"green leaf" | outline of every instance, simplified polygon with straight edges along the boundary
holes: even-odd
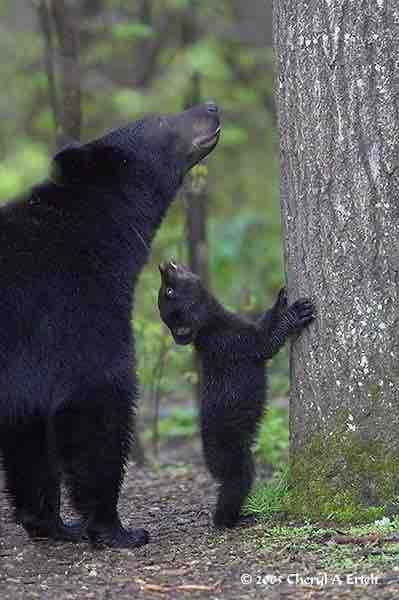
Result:
[[[241,127],[237,125],[230,124],[226,124],[223,129],[222,141],[223,145],[230,146],[237,146],[246,144],[248,141],[248,134],[246,130]]]
[[[167,0],[168,7],[172,9],[176,9],[180,11],[188,9],[190,5],[191,0]]]
[[[112,99],[113,108],[119,113],[128,118],[134,118],[138,115],[146,110],[145,99],[143,95],[138,91],[122,88],[119,91],[113,94]]]
[[[48,156],[46,151],[38,144],[31,144],[25,140],[25,143],[18,147],[12,155],[4,162],[0,164],[0,200],[6,201],[45,176],[48,169]]]
[[[133,41],[137,39],[144,39],[151,38],[154,34],[153,29],[148,25],[143,23],[137,22],[130,23],[122,22],[124,23],[119,23],[113,27],[112,34],[114,38],[118,41]]]
[[[220,79],[224,80],[229,78],[231,74],[228,66],[223,59],[220,54],[218,46],[211,40],[205,39],[189,47],[186,52],[185,57],[188,64],[192,71],[200,73],[209,78]]]

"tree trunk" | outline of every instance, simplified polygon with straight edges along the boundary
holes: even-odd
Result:
[[[207,206],[208,202],[207,185],[207,169],[203,164],[193,170],[189,175],[186,183],[183,188],[183,192],[186,208],[186,230],[188,250],[189,262],[190,269],[201,277],[203,284],[207,287],[209,282],[208,261],[207,220]],[[199,75],[195,74],[192,79],[192,87],[185,104],[185,108],[197,104],[201,102],[200,83]]]
[[[207,167],[203,165],[198,165],[188,174],[182,191],[182,195],[184,200],[186,213],[186,237],[188,249],[188,259],[190,270],[200,276],[201,280],[205,287],[209,288],[208,249],[207,226],[207,207],[208,203],[207,180]],[[189,95],[186,104],[186,108],[200,102],[200,81],[198,75],[194,75],[192,81],[192,89]],[[194,350],[194,367],[197,377],[197,381],[195,387],[195,396],[197,404],[199,407],[201,391],[201,363],[198,354]]]
[[[61,126],[61,111],[60,109],[56,83],[56,75],[55,71],[56,65],[54,44],[52,31],[51,16],[49,11],[48,0],[40,0],[37,5],[39,22],[43,37],[44,45],[44,60],[49,92],[49,99],[53,117],[55,133],[57,132]]]
[[[290,471],[292,507],[317,516],[347,518],[358,515],[359,506],[384,506],[398,493],[399,461],[399,307],[399,168],[398,105],[399,7],[391,0],[344,1],[274,0],[274,36],[277,64],[276,88],[281,146],[281,202],[286,264],[290,301],[305,294],[314,297],[317,309],[317,322],[292,344],[291,361],[290,434]],[[365,515],[380,514],[382,509],[367,508]]]
[[[188,250],[189,266],[191,271],[199,275],[205,287],[209,287],[208,250],[207,227],[207,206],[208,200],[207,185],[207,170],[205,166],[199,165],[187,175],[182,193],[186,209],[186,234]],[[194,0],[187,11],[182,26],[182,40],[183,46],[194,44],[199,38],[200,33],[198,20],[199,2]],[[201,102],[201,81],[199,73],[194,72],[191,78],[190,85],[187,91],[185,103],[185,108]],[[194,367],[197,377],[195,388],[196,405],[200,405],[201,375],[201,363],[198,355],[194,350]]]
[[[79,140],[81,132],[81,86],[79,56],[79,22],[78,5],[75,0],[52,0],[51,7],[59,43],[60,65],[62,96],[61,119],[58,127],[57,136],[58,145],[62,146],[69,142]]]
[[[190,269],[200,276],[204,285],[208,287],[208,262],[207,229],[207,203],[206,174],[204,169],[200,166],[190,172],[183,189],[183,195],[186,206],[186,231]],[[199,3],[195,0],[187,11],[182,29],[183,46],[194,44],[199,37],[198,20]],[[193,72],[186,94],[185,109],[201,102],[201,81],[199,73]]]

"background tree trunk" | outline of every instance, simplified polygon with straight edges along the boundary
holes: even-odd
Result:
[[[208,268],[207,225],[207,200],[206,179],[198,168],[189,173],[183,192],[186,203],[186,227],[189,261],[190,269],[200,276],[205,286],[208,286],[209,275]],[[195,44],[201,36],[198,22],[199,2],[196,0],[191,3],[190,9],[186,13],[182,28],[182,41],[184,46]],[[185,108],[201,103],[201,79],[199,73],[193,72],[187,92],[185,102]]]
[[[186,233],[189,267],[191,271],[199,275],[204,285],[209,288],[208,250],[207,227],[207,206],[208,200],[207,185],[207,172],[206,167],[199,165],[187,175],[182,192],[185,205],[186,219]],[[196,43],[200,37],[200,31],[198,19],[199,5],[198,0],[193,0],[185,15],[182,25],[182,42],[185,47]],[[201,102],[201,79],[199,73],[193,72],[187,92],[184,108],[188,108]],[[201,365],[199,357],[194,349],[194,367],[197,377],[197,381],[194,389],[197,406],[200,402],[201,378]]]
[[[209,288],[208,240],[207,233],[207,222],[208,218],[207,209],[208,201],[207,178],[207,167],[203,165],[197,165],[187,176],[183,188],[182,193],[185,205],[186,219],[186,236],[188,251],[188,259],[190,270],[199,275],[205,287]],[[191,90],[188,95],[185,108],[197,104],[201,102],[200,85],[200,79],[198,75],[194,74],[192,78]],[[201,363],[199,357],[194,350],[194,367],[197,377],[197,381],[194,389],[198,406],[200,402],[201,378]]]
[[[80,140],[82,115],[81,108],[81,85],[79,43],[79,13],[75,0],[39,0],[37,4],[38,16],[45,47],[44,57],[46,74],[48,79],[50,104],[53,114],[56,136],[56,144],[58,148],[63,146],[72,141]],[[58,41],[58,57],[55,51],[54,32]],[[57,88],[57,71],[59,71],[59,85]]]
[[[274,38],[277,57],[277,80],[276,87],[281,145],[281,196],[286,265],[290,300],[307,294],[315,298],[318,313],[317,322],[292,345],[291,364],[290,436],[290,475],[298,510],[325,516],[350,517],[358,505],[385,505],[398,493],[399,461],[399,301],[398,275],[399,269],[399,169],[398,105],[399,7],[389,0],[344,1],[276,0],[274,8]]]
[[[79,55],[79,19],[78,4],[73,0],[53,0],[51,5],[54,21],[59,43],[60,65],[62,96],[62,115],[61,126],[57,132],[58,144],[63,145],[72,140],[80,140],[81,130],[81,89]]]
[[[49,9],[48,0],[40,0],[37,4],[38,16],[44,44],[44,58],[46,77],[47,75],[49,99],[52,112],[55,132],[59,131],[61,127],[61,112],[57,90],[56,79],[56,63],[52,27],[51,17]]]
[[[183,193],[186,209],[186,231],[188,250],[189,266],[192,271],[200,276],[204,285],[208,288],[209,280],[208,257],[207,222],[207,207],[208,201],[207,184],[207,169],[203,164],[191,171],[183,188]],[[199,74],[195,74],[192,79],[192,87],[185,104],[185,108],[201,103],[200,82]]]
[[[38,15],[45,46],[45,62],[46,74],[48,79],[50,103],[52,109],[56,133],[56,147],[61,147],[70,142],[80,140],[82,120],[81,95],[80,52],[79,4],[74,0],[40,0],[37,5]],[[137,464],[141,465],[145,464],[145,452],[141,443],[139,421],[139,417],[135,419],[131,456]],[[56,56],[54,46],[54,33],[57,35],[59,57]],[[57,88],[57,69],[59,73],[59,88]]]

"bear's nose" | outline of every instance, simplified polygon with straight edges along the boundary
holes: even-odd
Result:
[[[217,104],[213,101],[209,101],[207,102],[206,103],[207,111],[211,113],[216,113],[218,112],[218,108]]]

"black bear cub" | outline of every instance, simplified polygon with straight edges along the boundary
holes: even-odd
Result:
[[[170,329],[176,343],[183,345],[193,343],[200,357],[202,369],[201,386],[201,431],[205,460],[209,470],[220,486],[214,518],[214,525],[219,528],[232,527],[239,519],[242,506],[250,490],[254,476],[254,465],[251,448],[258,425],[264,412],[266,384],[265,361],[273,357],[281,348],[289,336],[302,330],[314,319],[314,308],[310,299],[299,299],[289,307],[285,288],[281,290],[273,307],[256,323],[228,311],[203,287],[199,278],[182,265],[170,262],[160,264],[162,281],[158,301],[161,318]]]

